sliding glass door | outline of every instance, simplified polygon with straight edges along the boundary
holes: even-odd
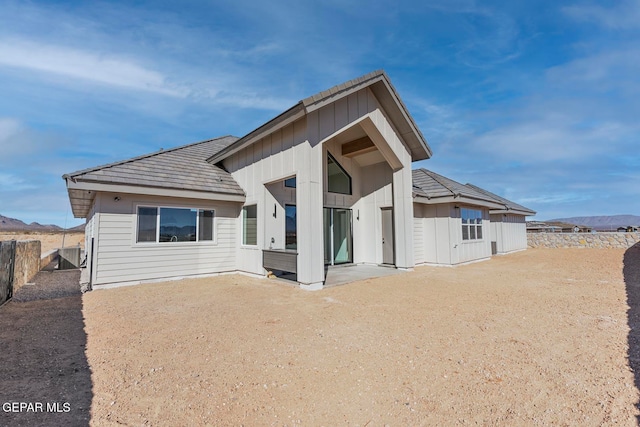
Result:
[[[347,263],[353,262],[352,239],[352,211],[348,209],[330,208],[324,208],[324,258],[325,264],[331,265]]]

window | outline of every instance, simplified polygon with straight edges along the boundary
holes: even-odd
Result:
[[[243,207],[242,212],[242,245],[257,245],[257,205],[252,205]]]
[[[157,213],[158,209],[155,207],[138,207],[138,219],[137,242],[155,242],[157,233]]]
[[[462,240],[478,240],[482,239],[482,211],[480,210],[463,208],[461,209],[462,229]]]
[[[293,178],[285,179],[284,182],[284,186],[290,188],[296,188],[296,177],[291,177]]]
[[[285,249],[290,249],[294,250],[297,249],[297,230],[296,205],[285,205],[285,222],[286,220],[285,229]]]
[[[199,216],[199,226],[198,241],[210,241],[214,240],[214,226],[213,228],[214,210],[199,210],[198,214]]]
[[[149,207],[138,207],[138,219],[137,242],[183,242],[210,241],[214,240],[214,210],[208,210],[185,208]]]
[[[327,165],[328,187],[328,192],[352,195],[351,178],[346,172],[331,155],[332,154],[327,153]]]

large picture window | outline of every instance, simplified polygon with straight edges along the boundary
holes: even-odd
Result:
[[[327,176],[328,192],[351,195],[352,193],[351,177],[347,173],[333,157],[331,154],[327,153]]]
[[[160,243],[169,242],[181,242],[214,241],[214,211],[210,210],[183,208],[157,207],[138,207],[138,215],[137,242],[156,242]]]
[[[463,208],[461,209],[462,229],[462,240],[478,240],[482,239],[482,211],[474,209]]]
[[[242,208],[242,241],[243,245],[257,245],[257,205],[250,205]]]

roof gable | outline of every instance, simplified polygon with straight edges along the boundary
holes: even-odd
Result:
[[[340,84],[299,101],[297,104],[241,138],[231,145],[210,157],[208,161],[215,164],[292,122],[301,118],[309,113],[367,87],[371,90],[385,110],[393,123],[411,151],[413,161],[421,160],[430,158],[432,154],[430,147],[395,89],[386,73],[382,70],[378,70]]]

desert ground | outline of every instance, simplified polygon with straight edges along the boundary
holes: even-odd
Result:
[[[247,278],[239,274],[91,291],[75,302],[85,325],[78,350],[85,356],[73,366],[90,366],[90,381],[86,381],[87,370],[80,369],[78,387],[88,387],[91,425],[367,425],[571,425],[592,426],[637,425],[639,370],[640,245],[628,250],[536,249],[454,268],[419,267],[413,272],[308,292],[277,280]],[[72,412],[88,406],[86,394],[76,389],[80,402],[70,401]],[[0,309],[16,310],[20,302],[11,302]],[[70,344],[63,341],[65,359]],[[27,414],[12,414],[20,422]],[[12,343],[11,338],[3,336],[3,343]]]
[[[9,240],[41,240],[42,255],[43,254],[57,248],[75,246],[79,245],[84,248],[84,241],[85,237],[83,232],[64,233],[60,232],[18,232],[0,231],[0,241]]]

